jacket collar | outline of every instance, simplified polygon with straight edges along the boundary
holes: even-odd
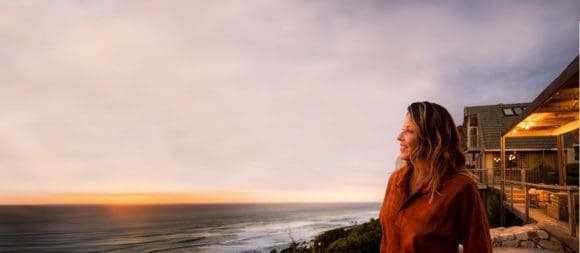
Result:
[[[401,172],[399,177],[396,180],[395,186],[400,187],[405,188],[408,184],[411,178],[413,170],[412,165],[407,165],[407,166],[400,168]]]
[[[396,179],[395,185],[400,188],[405,192],[408,193],[410,181],[413,174],[414,168],[411,164],[401,168],[401,172],[399,178]],[[419,193],[425,193],[427,192],[426,185],[422,185],[417,191],[416,194]]]

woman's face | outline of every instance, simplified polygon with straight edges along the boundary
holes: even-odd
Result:
[[[401,133],[397,137],[397,139],[400,143],[400,153],[399,158],[402,160],[410,160],[410,154],[417,148],[419,144],[418,131],[417,127],[412,120],[410,115],[408,113],[405,118],[403,123],[403,127]]]

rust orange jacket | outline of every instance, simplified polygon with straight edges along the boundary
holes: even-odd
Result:
[[[380,212],[380,223],[383,232],[380,249],[380,253],[406,253],[417,252],[444,253],[457,252],[458,244],[463,244],[463,253],[487,253],[492,252],[492,248],[487,219],[483,205],[481,201],[476,183],[467,176],[459,174],[443,178],[440,186],[431,203],[429,203],[431,193],[422,188],[410,197],[408,191],[409,182],[413,167],[403,167],[392,174],[389,180],[385,196]]]

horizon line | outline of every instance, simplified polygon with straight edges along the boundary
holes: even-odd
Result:
[[[4,193],[0,192],[0,206],[23,206],[46,205],[164,205],[209,204],[263,204],[334,203],[368,203],[381,202],[375,196],[363,193],[325,192],[233,192],[229,191],[227,192],[20,192]]]
[[[342,202],[336,201],[338,202],[211,202],[203,203],[185,202],[177,203],[179,202],[172,203],[168,202],[164,203],[42,203],[36,204],[32,203],[26,204],[20,204],[16,203],[12,204],[8,204],[0,203],[0,207],[17,206],[155,206],[188,205],[263,205],[267,204],[270,205],[303,204],[368,204],[381,203],[381,201],[348,201]]]

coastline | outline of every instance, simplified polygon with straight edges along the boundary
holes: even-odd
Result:
[[[269,251],[271,253],[306,253],[314,251],[317,252],[351,252],[356,249],[359,252],[378,252],[380,244],[381,230],[378,218],[371,218],[370,220],[364,223],[341,227],[325,231],[317,235],[312,239],[308,241],[291,242],[287,247],[282,249],[274,248]]]

